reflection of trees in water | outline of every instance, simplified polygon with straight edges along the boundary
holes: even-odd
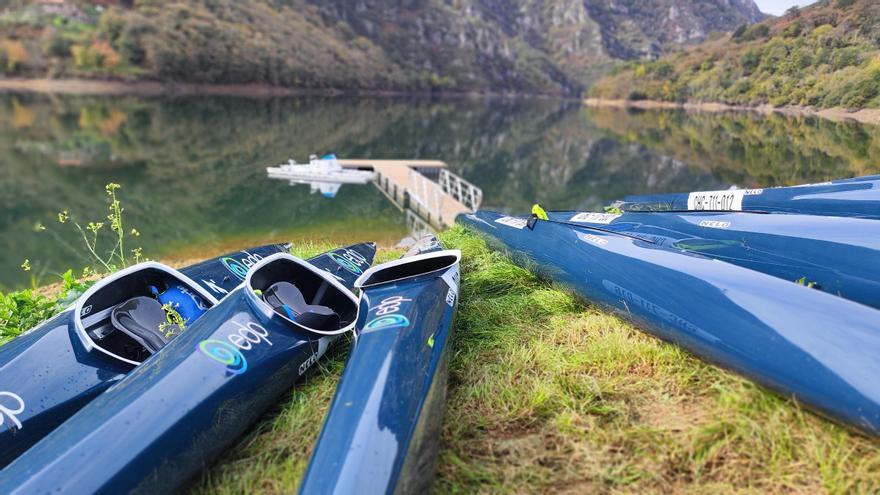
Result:
[[[870,158],[880,154],[880,128],[852,122],[838,122],[812,117],[792,117],[776,114],[766,116],[753,113],[701,113],[691,114],[681,111],[635,111],[625,112],[615,109],[590,109],[587,114],[595,123],[623,140],[639,144],[703,170],[710,171],[723,182],[749,186],[770,186],[789,185],[876,173],[880,172],[880,163]]]
[[[583,109],[575,103],[545,100],[367,98],[286,98],[186,97],[162,98],[8,95],[0,97],[0,208],[0,248],[11,254],[0,265],[0,282],[22,279],[19,257],[50,261],[54,270],[78,261],[59,245],[80,243],[73,235],[54,240],[32,233],[37,220],[49,225],[56,212],[65,208],[85,219],[101,219],[104,214],[104,183],[119,182],[132,224],[141,227],[144,250],[153,257],[192,243],[204,245],[235,237],[245,244],[297,229],[318,235],[329,230],[337,237],[348,230],[404,233],[403,217],[370,188],[344,186],[333,201],[317,201],[304,186],[299,189],[264,179],[264,167],[294,158],[304,160],[310,153],[333,151],[344,157],[427,158],[446,160],[454,170],[484,189],[484,206],[523,212],[536,200],[551,208],[600,208],[604,202],[626,195],[723,187],[727,185],[760,186],[791,184],[879,171],[869,157],[878,155],[877,131],[871,127],[813,119],[749,114],[686,114],[679,112],[632,112],[610,109]]]
[[[396,241],[406,234],[403,216],[369,187],[345,186],[334,200],[325,200],[309,194],[307,186],[292,188],[285,183],[265,179],[265,167],[293,156],[304,157],[314,150],[331,149],[336,142],[371,138],[370,113],[342,103],[331,109],[319,104],[306,105],[296,101],[196,98],[175,100],[123,98],[49,98],[33,96],[0,97],[0,183],[0,248],[9,253],[0,264],[0,285],[20,284],[28,278],[17,266],[27,257],[52,271],[85,264],[86,257],[77,254],[82,242],[75,233],[54,221],[57,212],[66,209],[83,220],[101,220],[106,215],[103,188],[110,180],[124,185],[120,193],[126,208],[127,224],[139,228],[143,236],[137,240],[147,255],[156,257],[188,246],[222,244],[228,248],[300,235],[314,239]],[[34,116],[32,125],[14,130],[16,107],[28,107]],[[78,166],[58,166],[58,151],[80,152]],[[33,232],[37,221],[46,224],[58,234]],[[327,110],[333,110],[334,119],[321,118]],[[338,125],[337,117],[351,125]],[[190,248],[187,254],[201,255]]]
[[[652,192],[714,184],[710,174],[692,170],[645,147],[621,142],[583,118],[579,105],[566,102],[535,100],[518,101],[504,100],[449,100],[441,103],[409,105],[405,114],[398,121],[389,123],[380,139],[355,148],[353,155],[398,156],[444,159],[457,172],[484,190],[484,206],[520,212],[527,211],[533,202],[540,201],[553,208],[601,208],[604,202],[635,192]]]

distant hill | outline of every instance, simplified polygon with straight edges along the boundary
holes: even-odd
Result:
[[[752,0],[471,0],[130,0],[124,1],[0,0],[0,71],[7,76],[34,76],[139,79],[201,83],[252,83],[291,87],[381,90],[576,93],[607,71],[616,61],[642,57],[655,58],[673,48],[706,40],[714,32],[728,31],[764,18]]]
[[[620,66],[592,87],[588,94],[595,97],[613,99],[715,102],[742,105],[804,105],[822,108],[841,107],[856,109],[880,107],[880,3],[876,0],[822,0],[810,7],[790,10],[785,15],[750,26],[743,25],[732,34],[648,63],[632,63]]]

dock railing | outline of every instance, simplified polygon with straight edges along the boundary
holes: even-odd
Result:
[[[446,169],[441,169],[439,175],[438,181],[443,191],[472,211],[478,210],[482,201],[482,190],[478,187]]]

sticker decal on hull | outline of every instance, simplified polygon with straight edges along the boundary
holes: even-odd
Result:
[[[370,308],[373,318],[365,324],[364,331],[394,328],[406,327],[410,325],[409,319],[405,316],[398,313],[405,307],[404,303],[408,303],[413,300],[397,295],[384,298],[377,306]]]
[[[239,279],[244,280],[250,267],[264,258],[258,254],[252,254],[246,251],[241,252],[246,255],[240,259],[236,259],[232,257],[225,257],[221,258],[222,264],[234,275]]]
[[[712,191],[701,191],[689,193],[687,203],[687,209],[695,211],[742,211],[742,203],[745,196],[759,195],[763,193],[764,189],[732,189],[734,190]]]
[[[0,425],[3,425],[6,421],[8,419],[16,429],[22,429],[22,425],[17,416],[23,412],[25,408],[25,403],[23,399],[15,393],[6,391],[0,391]]]
[[[347,249],[341,254],[333,252],[327,254],[328,256],[335,261],[338,265],[356,275],[362,274],[363,270],[362,266],[366,263],[366,258],[356,251],[349,249]]]
[[[234,375],[243,374],[248,368],[247,360],[242,351],[249,351],[257,345],[265,343],[272,347],[272,343],[268,338],[268,331],[258,323],[250,322],[244,325],[233,320],[231,323],[237,330],[228,335],[226,341],[217,339],[208,339],[201,341],[196,345],[196,349],[213,361],[225,367],[226,371]]]
[[[589,212],[582,212],[576,214],[570,218],[569,222],[586,223],[609,224],[614,220],[622,216],[621,214]]]
[[[704,220],[699,222],[699,226],[702,227],[721,229],[726,229],[730,227],[730,222],[726,221]]]
[[[495,222],[506,226],[515,228],[522,229],[526,227],[528,222],[526,219],[520,218],[512,217],[504,216],[506,217],[501,217],[495,220]]]

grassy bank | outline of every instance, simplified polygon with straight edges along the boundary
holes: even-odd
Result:
[[[538,279],[488,249],[480,239],[457,227],[441,235],[446,246],[463,250],[461,299],[451,354],[450,387],[435,485],[436,493],[634,492],[643,493],[793,492],[798,493],[876,493],[880,488],[880,445],[819,418],[745,380],[702,362],[676,347],[658,341],[616,317],[577,301],[572,295]],[[348,345],[344,342],[334,348],[305,384],[290,391],[270,413],[193,484],[191,493],[291,493],[297,486],[343,367]],[[26,326],[56,310],[55,296],[18,293],[14,298],[40,303],[18,306],[13,320],[0,313],[0,335],[12,335],[11,326]],[[311,256],[331,247],[314,244],[297,248],[298,255]],[[381,250],[378,262],[398,257],[399,251]],[[69,281],[52,293],[82,290]]]
[[[808,492],[812,493],[875,492],[880,488],[880,445],[839,428],[736,376],[700,362],[682,350],[649,337],[623,321],[578,301],[566,292],[537,279],[486,248],[485,243],[457,227],[441,236],[446,246],[463,250],[462,294],[453,345],[449,396],[434,490],[439,493],[521,492]],[[272,413],[206,472],[193,488],[194,493],[286,493],[295,489],[328,406],[344,362],[347,345],[339,345],[306,384],[293,390]],[[385,251],[380,259],[393,259],[398,253]]]

